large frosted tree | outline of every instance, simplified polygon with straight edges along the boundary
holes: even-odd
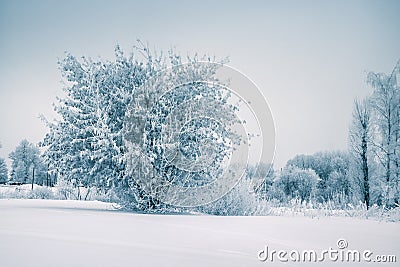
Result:
[[[146,67],[134,60],[132,56],[128,58],[123,55],[121,49],[117,46],[115,50],[115,61],[94,61],[84,57],[80,60],[69,54],[58,63],[64,79],[64,89],[65,97],[58,99],[58,103],[53,106],[61,119],[53,122],[46,122],[50,131],[45,137],[42,146],[46,147],[44,155],[52,170],[62,179],[72,181],[78,186],[95,186],[103,188],[110,187],[113,182],[123,175],[124,166],[123,161],[122,129],[126,106],[130,101],[136,87],[141,84],[146,74]]]
[[[129,121],[126,128],[127,136],[127,143],[130,152],[128,156],[129,170],[129,175],[142,180],[147,192],[156,198],[175,205],[196,205],[203,201],[211,201],[211,195],[218,195],[219,190],[226,184],[214,188],[203,194],[196,191],[197,187],[206,186],[219,179],[223,172],[221,168],[225,159],[229,156],[230,145],[234,146],[240,143],[241,138],[229,127],[239,122],[234,114],[235,106],[228,101],[230,94],[224,87],[217,85],[214,74],[223,64],[201,63],[195,58],[189,58],[187,64],[182,64],[180,57],[170,54],[170,69],[162,74],[158,75],[147,81],[142,91],[134,95],[134,99],[127,110]],[[213,81],[207,83],[201,81]]]
[[[208,86],[186,85],[168,93],[168,83],[162,86],[144,87],[143,84],[160,71],[166,68],[172,68],[171,74],[168,78],[170,82],[180,82],[183,77],[196,80],[200,78],[207,80],[215,71],[217,67],[182,68],[182,57],[170,51],[166,56],[157,56],[150,52],[147,47],[140,44],[135,50],[137,55],[125,56],[120,48],[116,47],[114,61],[100,60],[96,61],[84,57],[80,59],[68,54],[59,63],[64,82],[64,94],[53,107],[60,118],[52,122],[45,121],[49,130],[41,145],[45,148],[44,156],[49,166],[50,171],[56,173],[60,179],[73,182],[76,186],[95,187],[106,190],[115,189],[121,199],[122,204],[141,209],[156,208],[159,203],[155,194],[158,190],[147,190],[134,179],[141,176],[151,181],[151,173],[155,171],[167,180],[171,177],[181,177],[181,183],[185,183],[187,177],[183,171],[167,168],[164,161],[146,161],[140,152],[152,157],[160,153],[159,145],[163,143],[157,127],[152,127],[157,121],[167,127],[177,127],[183,121],[191,121],[185,127],[185,132],[181,136],[181,150],[190,160],[199,158],[198,135],[194,134],[199,129],[210,138],[214,138],[215,131],[206,131],[214,126],[212,120],[197,122],[191,118],[191,111],[207,110],[210,117],[216,117],[222,120],[233,121],[232,115],[226,109],[216,108],[209,99],[224,101],[226,96],[220,94],[221,90],[213,90]],[[124,121],[129,103],[131,108],[129,112],[134,120],[129,129],[130,139],[134,144],[128,156],[124,142]],[[196,94],[204,99],[192,106],[187,100]],[[171,112],[169,122],[162,117],[167,108]],[[199,59],[195,56],[187,60],[194,65]],[[201,184],[201,179],[193,178],[191,182]],[[169,148],[177,150],[171,142]],[[143,147],[143,140],[146,140],[147,147]],[[222,158],[224,153],[216,153]],[[176,109],[174,104],[182,105]],[[210,58],[203,58],[209,62]],[[212,98],[206,95],[213,94]],[[231,105],[225,105],[229,109]]]
[[[400,160],[400,88],[398,80],[398,76],[400,73],[400,62],[399,60],[390,74],[372,72],[368,74],[368,82],[374,89],[371,100],[375,120],[376,132],[373,145],[375,153],[381,164],[384,169],[384,178],[386,182],[386,192],[385,194],[386,204],[390,206],[394,203],[398,204],[400,199],[399,190]]]

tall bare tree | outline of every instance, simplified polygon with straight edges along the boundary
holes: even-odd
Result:
[[[350,130],[350,145],[352,154],[358,167],[361,171],[362,175],[362,180],[361,185],[363,196],[363,200],[366,205],[368,210],[370,203],[370,186],[369,163],[368,159],[370,150],[369,145],[371,141],[371,116],[370,105],[367,100],[360,101],[356,100],[354,104],[353,116],[352,123]]]

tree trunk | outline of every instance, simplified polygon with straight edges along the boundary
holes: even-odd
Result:
[[[84,200],[86,201],[90,193],[91,189],[90,187],[89,187],[86,193]]]
[[[362,156],[361,154],[362,159],[362,163],[364,187],[364,201],[368,209],[370,205],[369,182],[369,175],[368,162],[367,153],[368,149],[366,132],[364,132],[364,134],[362,138]]]
[[[31,190],[33,190],[34,184],[35,169],[35,167],[33,167],[32,173],[32,177]]]

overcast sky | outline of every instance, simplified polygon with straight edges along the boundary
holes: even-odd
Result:
[[[371,90],[365,83],[367,71],[389,72],[400,57],[400,1],[203,1],[0,1],[0,141],[2,145],[0,156],[6,158],[23,137],[38,143],[47,130],[38,118],[39,113],[52,118],[52,105],[56,96],[61,94],[60,74],[57,68],[57,60],[66,50],[77,56],[88,56],[112,59],[114,47],[117,42],[127,53],[139,38],[158,50],[165,50],[174,47],[184,55],[190,52],[209,53],[220,58],[229,56],[231,65],[251,78],[260,88],[269,102],[275,119],[277,139],[277,145],[275,165],[280,168],[290,158],[297,154],[309,154],[320,150],[347,149],[348,131],[354,98],[370,94]]]

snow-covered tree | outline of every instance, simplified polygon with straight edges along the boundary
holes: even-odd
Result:
[[[310,199],[316,190],[317,183],[319,178],[315,171],[311,169],[303,169],[290,165],[285,167],[275,181],[276,186],[280,187],[283,192],[290,198],[298,198],[302,201],[306,201]]]
[[[389,74],[370,72],[368,75],[368,82],[374,89],[371,100],[375,121],[374,123],[376,132],[373,145],[377,157],[384,169],[384,178],[386,182],[386,205],[393,205],[393,203],[399,203],[400,199],[399,183],[400,169],[400,87],[397,80],[400,73],[400,61],[398,61],[392,72]]]
[[[367,208],[370,206],[370,177],[371,146],[372,138],[371,111],[370,104],[367,99],[363,101],[355,101],[354,106],[352,125],[351,124],[349,140],[350,138],[350,151],[356,165],[356,169],[360,170],[358,173],[360,173],[362,177],[359,182],[359,183],[363,197],[363,202],[366,204]],[[354,174],[358,177],[357,172]]]
[[[41,175],[43,169],[40,157],[40,152],[38,147],[24,139],[19,144],[14,151],[9,154],[9,158],[11,159],[12,163],[11,178],[10,176],[12,182],[25,183],[33,183],[36,176]]]
[[[200,111],[204,117],[218,118],[219,121],[232,122],[231,106],[225,103],[227,96],[220,90],[207,84],[197,83],[187,84],[171,90],[170,85],[179,83],[185,79],[211,81],[209,79],[216,70],[216,64],[205,67],[192,67],[200,60],[195,56],[187,60],[193,65],[189,68],[182,67],[182,58],[171,50],[167,57],[157,56],[141,44],[135,50],[140,56],[125,57],[121,49],[116,47],[114,61],[93,60],[84,57],[79,59],[69,54],[58,63],[65,83],[64,90],[65,96],[60,98],[54,106],[59,118],[51,123],[45,120],[49,130],[41,145],[45,148],[44,157],[49,165],[50,172],[57,174],[59,178],[73,183],[77,186],[94,186],[107,190],[111,189],[117,191],[121,201],[128,206],[140,209],[154,208],[160,204],[156,197],[162,185],[159,181],[148,183],[151,188],[143,188],[143,184],[137,182],[138,177],[152,182],[152,175],[156,173],[166,181],[179,183],[187,186],[188,177],[192,186],[212,179],[217,170],[217,166],[224,156],[226,146],[224,133],[216,127],[217,120],[195,120]],[[204,149],[210,140],[219,141],[212,148],[217,161],[211,163],[211,167],[199,175],[186,176],[185,171],[167,165],[166,156],[177,149],[184,154],[187,159],[194,160],[207,157]],[[142,86],[166,67],[172,70],[162,86]],[[157,125],[171,129],[179,129],[183,131],[179,136],[173,136],[173,131],[161,132]],[[128,129],[123,130],[127,113],[131,120]],[[177,137],[181,147],[174,147],[174,142],[168,142]],[[129,154],[123,137],[130,142]],[[215,108],[216,102],[224,104]],[[170,117],[164,117],[167,110]],[[196,102],[188,101],[194,97]]]
[[[115,50],[115,61],[95,61],[83,57],[80,61],[69,53],[59,63],[65,84],[64,89],[65,97],[58,99],[58,103],[53,106],[61,119],[53,122],[46,122],[50,130],[41,145],[46,148],[44,155],[51,170],[67,181],[72,181],[78,186],[94,186],[106,188],[123,175],[123,157],[122,130],[126,106],[130,101],[136,87],[141,84],[146,74],[146,67],[134,60],[132,56],[126,59],[118,45]]]
[[[222,64],[200,63],[197,57],[188,58],[188,63],[184,64],[179,56],[170,53],[167,71],[150,79],[133,97],[132,102],[127,111],[128,117],[128,123],[126,127],[126,141],[129,151],[127,163],[129,176],[141,179],[145,185],[143,189],[156,199],[161,199],[181,205],[190,205],[194,202],[185,202],[190,193],[186,193],[195,187],[204,186],[218,179],[221,174],[221,167],[229,152],[229,143],[238,144],[240,138],[232,131],[226,130],[237,121],[234,115],[234,106],[227,102],[228,95],[225,89],[215,83],[204,83],[216,81],[213,75]],[[202,194],[193,194],[193,198],[203,198]],[[178,187],[183,189],[175,191]]]
[[[0,158],[0,184],[3,184],[7,182],[8,180],[8,170],[5,160],[2,158]]]
[[[303,169],[310,169],[315,171],[319,178],[317,186],[318,190],[316,196],[320,202],[326,201],[336,197],[337,194],[343,194],[348,196],[352,194],[352,179],[348,174],[350,163],[350,161],[348,153],[337,151],[331,152],[318,152],[312,155],[298,155],[287,162],[286,166],[294,166]]]

